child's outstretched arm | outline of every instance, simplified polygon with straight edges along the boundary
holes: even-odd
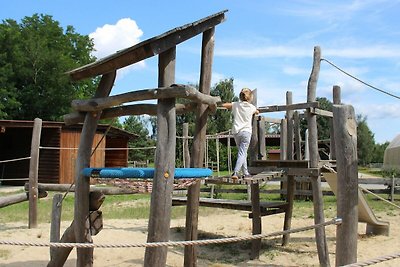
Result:
[[[233,109],[232,108],[232,103],[220,103],[220,106],[225,108],[229,110]]]

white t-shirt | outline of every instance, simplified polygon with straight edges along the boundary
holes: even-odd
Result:
[[[254,113],[255,113],[257,109],[254,105],[250,103],[245,101],[241,102],[233,102],[232,105],[232,111],[234,119],[233,120],[232,133],[235,134],[241,131],[246,131],[252,133],[252,117]]]

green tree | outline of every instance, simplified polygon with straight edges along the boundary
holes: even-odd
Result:
[[[373,151],[372,162],[375,163],[383,163],[384,158],[384,154],[386,149],[390,143],[388,142],[386,142],[382,144],[376,143]]]
[[[70,112],[70,104],[72,100],[93,95],[97,83],[96,79],[73,83],[69,79],[65,72],[77,67],[92,62],[96,59],[89,54],[93,51],[93,44],[88,36],[77,34],[72,26],[67,26],[65,31],[50,15],[35,14],[31,17],[26,17],[22,19],[20,24],[11,19],[5,20],[0,26],[0,71],[4,71],[0,76],[0,117],[11,119],[33,119],[37,117],[47,120],[60,120],[63,115]]]
[[[318,139],[321,140],[329,139],[330,137],[330,125],[329,118],[324,116],[317,116],[317,129]],[[319,108],[323,110],[330,111],[332,111],[333,106],[332,102],[328,99],[324,97],[317,97],[316,99],[319,103]],[[305,136],[305,132],[307,128],[307,119],[303,118],[300,124],[301,130],[301,134],[304,141]]]
[[[12,69],[10,64],[5,64],[2,66],[0,66],[0,119],[11,119],[10,114],[14,113],[20,106],[20,105],[16,98],[17,94],[17,91],[13,83],[8,80],[8,78],[12,73]],[[4,54],[0,56],[0,62],[5,62],[1,59],[4,58]]]
[[[222,133],[226,132],[232,128],[232,112],[227,110],[217,110],[215,114],[210,114],[208,122],[207,133],[212,134]],[[235,79],[230,78],[228,79],[220,80],[212,89],[210,94],[214,96],[220,96],[222,102],[226,103],[230,102],[234,102],[239,100],[237,96],[235,96],[233,83]],[[227,139],[220,139],[219,146],[219,160],[220,170],[228,170],[228,154]],[[217,152],[216,143],[214,140],[210,140],[208,148],[208,156],[210,161],[217,162]],[[235,160],[236,154],[236,148],[232,147],[233,163]],[[232,146],[235,144],[231,143]]]
[[[360,165],[364,166],[369,163],[371,163],[373,158],[375,145],[374,135],[369,128],[367,123],[367,119],[366,117],[361,115],[357,115],[356,119],[357,123],[357,143],[358,161]]]
[[[322,116],[318,116],[317,118],[318,136],[320,140],[330,139],[330,118],[328,117]],[[324,97],[317,97],[316,99],[319,103],[319,108],[327,111],[331,111],[332,112],[333,105],[331,101]]]
[[[207,134],[214,134],[224,132],[230,129],[232,124],[231,112],[224,110],[217,110],[216,113],[208,115],[207,128]],[[239,99],[234,95],[233,78],[229,78],[220,81],[211,88],[210,95],[216,96],[220,96],[222,102],[229,102],[236,101]],[[177,115],[177,136],[182,136],[183,123],[189,123],[189,136],[193,136],[195,128],[195,112]],[[221,142],[219,147],[220,157],[220,168],[223,169],[227,166],[227,146]],[[216,142],[210,141],[208,144],[208,157],[210,161],[216,162]],[[183,155],[182,143],[180,139],[177,139],[177,145],[176,158],[177,166],[181,166]],[[176,103],[187,103],[188,101],[179,98]],[[198,89],[198,85],[190,85],[194,87]],[[189,147],[191,147],[192,143],[189,139]]]
[[[149,138],[149,132],[147,126],[148,122],[144,116],[129,116],[123,123],[123,129],[139,136],[133,140],[129,142],[129,148],[146,148],[155,146],[155,141]],[[144,161],[148,160],[153,161],[154,157],[155,149],[136,149],[134,150],[129,150],[129,160],[134,161]]]
[[[224,110],[217,110],[215,114],[211,114],[210,119],[208,125],[208,133],[217,133],[224,132],[231,129],[232,125],[232,117],[231,112]],[[233,77],[228,79],[222,80],[214,86],[211,91],[210,94],[214,96],[220,96],[222,102],[231,102],[238,101],[238,97],[234,95]]]

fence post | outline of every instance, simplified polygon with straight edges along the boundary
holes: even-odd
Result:
[[[31,146],[31,155],[29,171],[29,217],[28,228],[37,228],[37,212],[38,190],[38,180],[39,158],[39,150],[41,134],[42,124],[42,120],[38,118],[35,118],[33,128]]]
[[[50,242],[59,242],[60,240],[60,227],[61,219],[62,201],[63,195],[59,193],[58,193],[53,196],[52,211],[51,221],[50,238]],[[50,258],[52,261],[54,254],[55,248],[50,247]]]
[[[396,185],[394,175],[392,175],[391,184],[391,190],[390,197],[390,201],[393,202],[394,200],[395,187]]]

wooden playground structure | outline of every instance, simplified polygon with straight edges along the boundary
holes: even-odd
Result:
[[[93,213],[101,214],[99,209],[104,199],[102,195],[90,193],[89,176],[84,172],[89,167],[94,134],[99,120],[103,118],[145,114],[157,116],[157,142],[150,211],[147,242],[160,242],[169,240],[171,210],[173,205],[187,205],[185,240],[197,240],[198,234],[197,224],[200,205],[250,211],[249,216],[252,220],[252,234],[262,234],[261,217],[279,213],[285,213],[283,230],[289,230],[291,226],[295,185],[295,177],[306,177],[311,181],[315,225],[323,224],[325,220],[321,184],[321,176],[328,170],[336,170],[338,179],[337,197],[338,201],[338,216],[343,220],[337,231],[336,265],[341,265],[356,262],[357,249],[358,199],[356,133],[354,111],[351,106],[341,105],[339,86],[333,86],[333,112],[322,110],[316,100],[316,91],[321,59],[321,51],[319,47],[314,48],[313,65],[307,88],[307,101],[303,103],[293,103],[291,91],[286,93],[286,105],[259,107],[260,113],[286,111],[286,116],[281,121],[281,160],[267,160],[265,149],[265,116],[254,117],[252,142],[249,149],[251,178],[235,180],[228,178],[208,178],[207,183],[245,184],[250,187],[251,199],[242,203],[211,199],[205,200],[200,198],[200,182],[194,183],[189,187],[186,198],[172,198],[173,180],[176,176],[175,161],[176,135],[176,114],[195,111],[196,117],[195,133],[191,150],[190,168],[202,168],[204,163],[207,114],[216,110],[220,98],[210,96],[211,79],[215,33],[215,27],[225,21],[226,10],[197,21],[177,28],[92,63],[69,72],[70,78],[75,81],[101,75],[101,80],[93,99],[73,101],[72,105],[76,112],[66,115],[65,122],[71,124],[84,122],[76,163],[75,180],[75,199],[74,220],[64,234],[60,242],[91,243],[90,221],[98,218]],[[109,97],[118,69],[158,55],[158,88],[135,91]],[[199,34],[202,34],[202,41],[199,91],[187,85],[175,85],[175,70],[177,45]],[[260,202],[260,184],[278,176],[287,176],[287,196],[285,201],[269,203]],[[316,115],[332,117],[330,160],[321,161],[318,149]],[[144,257],[144,266],[165,266],[167,254],[167,247],[147,247]],[[320,266],[330,266],[324,227],[315,227],[315,234]],[[308,130],[308,158],[305,158],[300,143],[299,114],[298,110],[305,110]],[[47,266],[62,266],[73,248],[52,248],[52,258]],[[93,248],[77,248],[77,267],[93,266]],[[185,250],[184,266],[197,266],[197,245],[186,245]],[[251,258],[255,259],[260,255],[261,239],[252,240]],[[157,104],[121,104],[151,99],[157,99]],[[176,104],[176,98],[184,98],[190,100],[189,104]],[[290,234],[284,234],[282,244],[286,245],[290,240]],[[193,178],[204,177],[200,175]]]

